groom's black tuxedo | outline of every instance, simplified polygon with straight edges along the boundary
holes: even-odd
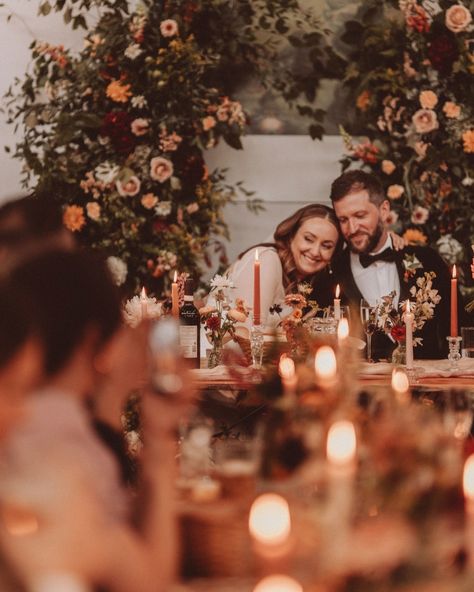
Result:
[[[426,322],[423,328],[415,333],[415,337],[423,337],[422,346],[415,347],[415,357],[421,359],[432,359],[443,358],[447,356],[448,348],[446,337],[450,332],[450,273],[447,266],[436,251],[428,247],[408,246],[404,250],[394,252],[400,282],[400,303],[409,298],[410,288],[416,284],[416,279],[429,271],[435,272],[436,276],[433,280],[433,288],[438,290],[441,299],[434,309],[434,317]],[[351,269],[350,260],[350,251],[347,247],[335,263],[334,270],[337,280],[341,285],[344,300],[351,305],[351,314],[359,316],[359,310],[360,302],[363,297],[355,282]],[[374,359],[382,359],[389,358],[395,345],[386,334],[380,331],[374,334],[372,342]],[[409,275],[406,271],[404,263],[406,256],[415,255],[422,266]],[[458,316],[460,325],[464,317],[461,298],[458,294]]]

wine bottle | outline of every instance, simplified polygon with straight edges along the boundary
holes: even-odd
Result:
[[[200,316],[198,311],[194,304],[193,297],[193,280],[188,278],[185,283],[184,303],[179,312],[180,330],[180,346],[183,357],[189,361],[191,366],[198,368],[200,367]]]

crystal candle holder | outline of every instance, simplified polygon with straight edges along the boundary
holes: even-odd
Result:
[[[264,331],[262,325],[252,325],[250,332],[250,344],[252,360],[252,367],[259,369],[262,367],[262,363],[264,346]]]
[[[461,337],[455,336],[448,336],[447,338],[449,346],[449,350],[448,359],[452,368],[456,368],[461,357],[460,351]]]

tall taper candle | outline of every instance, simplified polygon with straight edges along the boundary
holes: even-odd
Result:
[[[407,369],[413,369],[413,329],[414,315],[411,311],[410,306],[410,302],[408,299],[406,302],[406,308],[404,317],[406,328],[406,365]]]
[[[458,334],[458,317],[457,290],[457,280],[456,265],[453,265],[451,284],[451,309],[450,336],[455,338]]]
[[[339,284],[337,284],[335,292],[334,307],[334,316],[336,321],[340,320],[341,316],[341,310],[340,305],[341,307],[340,292],[340,288]]]
[[[179,318],[179,299],[177,279],[177,271],[175,271],[172,286],[172,291],[171,295],[172,303],[172,316],[175,318]]]
[[[254,325],[261,325],[260,295],[260,264],[258,250],[257,248],[255,252],[254,271],[254,284],[253,307],[253,321]]]

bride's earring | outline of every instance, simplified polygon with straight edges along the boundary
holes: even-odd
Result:
[[[328,269],[328,273],[331,275],[333,272],[332,268],[330,263],[329,262],[327,269]]]

